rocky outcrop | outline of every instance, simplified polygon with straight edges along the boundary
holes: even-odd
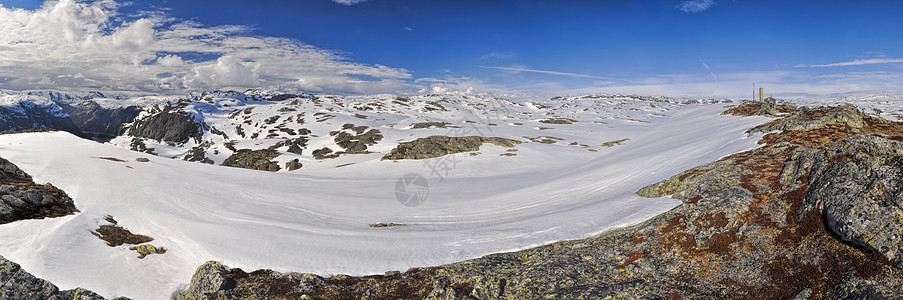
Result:
[[[280,155],[278,151],[267,149],[256,150],[246,149],[239,149],[224,161],[221,165],[225,166],[275,172],[281,169],[278,163],[270,160]]]
[[[791,103],[777,104],[775,99],[770,97],[764,101],[753,101],[743,100],[740,105],[730,108],[722,113],[723,114],[746,116],[760,116],[777,117],[786,115],[792,113],[797,112],[798,110],[797,106]]]
[[[0,257],[0,299],[68,300],[74,299],[89,300],[104,300],[105,298],[93,292],[80,288],[62,291],[55,285],[45,280],[36,277],[21,268],[21,266],[1,256]],[[129,298],[120,297],[116,300],[126,300]]]
[[[865,114],[855,107],[851,105],[841,105],[832,107],[802,108],[791,115],[762,125],[751,129],[750,132],[793,131],[810,130],[837,126],[855,129],[867,127],[873,124],[890,122],[883,119]]]
[[[838,237],[847,242],[879,252],[903,269],[903,205],[903,143],[878,135],[858,135],[843,140],[819,151],[809,151],[795,157],[789,163],[794,164],[791,174],[784,176],[793,176],[801,172],[808,172],[808,183],[810,187],[799,213],[801,217],[813,211],[823,215],[828,226]]]
[[[135,106],[112,108],[105,108],[93,101],[88,101],[75,105],[62,104],[61,107],[78,128],[87,135],[96,140],[102,141],[106,141],[115,137],[122,133],[124,124],[131,123],[137,117],[141,110],[139,107]]]
[[[140,138],[132,138],[130,142],[130,146],[129,149],[133,151],[141,152],[156,155],[155,150],[155,148],[148,148],[146,144],[144,139]]]
[[[161,141],[173,144],[183,144],[189,141],[189,139],[195,139],[196,142],[200,143],[200,139],[203,135],[203,125],[195,120],[195,116],[186,112],[182,111],[176,106],[168,106],[160,111],[134,121],[128,128],[127,132],[130,136]]]
[[[374,145],[384,137],[378,129],[373,129],[367,130],[368,126],[355,126],[352,124],[343,124],[343,130],[330,132],[330,135],[334,136],[334,140],[337,145],[344,150],[338,154],[355,154],[368,153],[368,146]]]
[[[391,272],[384,275],[376,275],[360,278],[343,275],[326,278],[306,273],[282,273],[269,270],[259,270],[248,273],[241,269],[225,267],[221,262],[210,261],[199,267],[193,276],[189,287],[185,290],[176,292],[173,298],[179,300],[220,299],[419,299],[431,291],[430,276],[435,273],[427,271],[409,270],[404,277],[399,272]],[[366,296],[358,291],[368,290]]]
[[[546,118],[548,119],[543,119],[538,122],[549,124],[572,124],[578,121],[575,121],[577,120],[566,118]]]
[[[286,162],[285,167],[288,171],[293,171],[302,168],[303,166],[299,159],[293,159],[293,160]]]
[[[424,138],[420,138],[410,142],[401,143],[388,154],[383,157],[382,160],[415,159],[426,159],[438,157],[445,155],[479,150],[480,146],[485,143],[493,144],[505,147],[512,147],[516,144],[520,144],[520,141],[497,137],[466,136],[462,137],[436,136],[431,136]]]
[[[183,158],[184,161],[199,162],[209,164],[214,164],[214,161],[206,156],[206,148],[209,147],[209,144],[203,144],[198,146],[190,148],[188,152]]]
[[[64,216],[78,212],[72,199],[63,191],[49,184],[35,184],[29,175],[7,160],[0,158],[0,224],[8,223],[26,219],[38,219]]]
[[[808,127],[805,122],[823,123],[827,118],[800,117],[794,114],[785,117],[797,119],[804,129],[770,133],[763,137],[761,147],[722,158],[715,162],[694,168],[637,191],[641,196],[654,197],[670,195],[684,202],[676,208],[637,225],[612,230],[586,239],[558,242],[526,250],[496,254],[453,264],[363,277],[337,276],[322,278],[309,274],[283,274],[265,270],[231,275],[234,281],[206,294],[225,299],[248,297],[331,299],[595,299],[616,298],[639,299],[890,299],[903,297],[903,271],[899,264],[900,248],[901,146],[903,123],[865,121],[862,127],[854,128],[855,122],[841,121],[822,127]],[[467,149],[477,148],[483,139],[468,138],[453,142]],[[449,144],[449,137],[439,137],[432,143]],[[299,277],[313,278],[310,285],[294,279]],[[220,272],[230,274],[234,269],[225,269]],[[277,290],[284,293],[265,294]]]

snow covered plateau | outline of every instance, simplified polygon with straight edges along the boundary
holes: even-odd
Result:
[[[17,165],[38,183],[52,183],[73,198],[79,213],[57,218],[18,221],[0,225],[0,253],[38,277],[49,280],[63,289],[82,287],[107,297],[124,296],[140,299],[165,299],[190,281],[196,267],[211,259],[233,267],[331,274],[365,275],[455,262],[490,254],[534,247],[556,241],[588,237],[610,229],[637,223],[674,208],[681,201],[670,198],[642,198],[635,191],[688,169],[734,153],[755,148],[762,134],[747,135],[746,131],[773,118],[721,115],[730,101],[620,95],[592,95],[517,102],[490,96],[455,94],[410,96],[380,95],[369,96],[287,95],[252,90],[244,92],[213,92],[180,96],[109,96],[99,93],[73,95],[51,92],[0,92],[0,107],[7,130],[46,127],[61,130],[0,135],[0,156]],[[108,215],[130,231],[154,238],[151,243],[168,251],[141,258],[127,246],[111,247],[91,233],[109,222]],[[848,102],[893,121],[901,117],[902,97],[871,96],[852,99],[794,100],[801,104]],[[489,142],[449,150],[429,143],[429,136],[502,138],[514,141],[510,144]],[[39,120],[26,115],[44,106]],[[38,120],[28,125],[18,119]]]

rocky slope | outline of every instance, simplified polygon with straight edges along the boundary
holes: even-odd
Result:
[[[30,129],[54,129],[66,131],[79,136],[85,136],[72,120],[67,116],[59,106],[45,98],[37,96],[25,94],[11,95],[0,94],[0,131],[18,131]]]
[[[77,288],[69,290],[61,290],[53,284],[45,280],[36,277],[21,268],[19,265],[0,256],[0,299],[60,300],[104,300],[105,298],[93,292],[81,288]],[[129,298],[120,297],[114,299],[121,300],[125,300]]]
[[[78,212],[73,201],[66,193],[50,184],[35,184],[30,176],[15,165],[5,159],[0,158],[0,224],[8,223],[25,219],[38,219],[64,216]]]
[[[26,219],[38,219],[64,216],[78,212],[74,205],[73,200],[67,196],[65,192],[49,184],[36,184],[29,175],[5,159],[0,158],[0,224],[8,223]],[[50,282],[37,278],[21,269],[19,265],[0,256],[0,299],[105,299],[94,293],[80,288],[62,291]]]
[[[670,211],[642,223],[581,240],[564,241],[522,251],[496,254],[448,265],[362,277],[338,276],[323,278],[316,275],[259,270],[249,273],[211,261],[198,269],[188,289],[178,293],[178,299],[596,299],[611,298],[677,299],[688,298],[777,299],[903,299],[903,266],[900,252],[903,209],[900,181],[903,170],[903,124],[869,116],[852,107],[802,108],[761,107],[769,104],[749,103],[727,112],[744,115],[780,115],[784,117],[762,126],[758,130],[782,129],[763,136],[760,148],[731,155],[641,189],[638,194],[649,197],[671,196],[684,202]]]
[[[133,122],[140,112],[140,108],[136,106],[105,108],[93,101],[89,100],[77,104],[63,103],[60,106],[78,128],[81,131],[86,135],[98,141],[107,141],[123,133],[123,125]]]

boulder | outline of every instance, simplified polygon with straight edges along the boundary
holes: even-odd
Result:
[[[892,140],[880,135],[857,135],[843,140],[817,152],[809,152],[806,158],[799,158],[805,166],[811,164],[809,178],[809,189],[800,211],[800,217],[813,210],[823,214],[829,228],[843,240],[867,248],[876,250],[892,261],[899,267],[903,266],[903,143]]]

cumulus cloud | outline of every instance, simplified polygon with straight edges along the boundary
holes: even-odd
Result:
[[[709,9],[716,4],[715,0],[688,0],[682,2],[678,7],[678,9],[684,12],[689,13],[696,13],[704,11]]]
[[[15,89],[56,88],[115,90],[184,91],[235,88],[268,87],[339,93],[377,92],[381,93],[398,92],[418,89],[406,81],[412,77],[408,70],[380,65],[368,65],[351,61],[336,52],[317,48],[292,39],[251,35],[246,26],[205,26],[197,22],[173,20],[162,11],[154,13],[143,13],[133,17],[119,15],[119,4],[111,0],[84,1],[72,0],[49,0],[36,10],[13,9],[0,6],[0,67],[0,88]]]
[[[368,1],[369,0],[332,0],[333,2],[349,6],[361,3]]]

